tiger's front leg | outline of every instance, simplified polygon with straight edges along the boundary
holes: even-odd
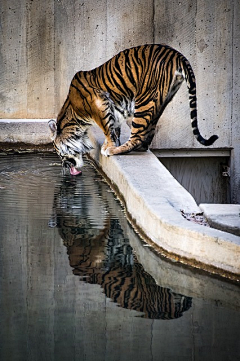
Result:
[[[119,127],[115,128],[116,142],[117,147],[121,145],[120,139],[121,129],[122,128]]]
[[[102,130],[105,136],[105,140],[101,148],[101,154],[106,155],[106,150],[109,148],[114,148],[120,145],[120,129],[119,124],[116,120],[115,115],[115,106],[108,93],[105,92],[95,88],[93,100],[91,106],[92,116],[95,122]]]

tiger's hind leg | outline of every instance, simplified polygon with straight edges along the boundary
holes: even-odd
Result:
[[[157,116],[150,124],[148,127],[147,131],[145,135],[145,138],[140,147],[139,147],[134,150],[139,151],[146,151],[148,150],[151,143],[154,137],[155,133],[156,126],[160,116]]]
[[[147,128],[146,129],[144,139],[142,142],[141,146],[139,146],[134,150],[143,151],[147,151],[154,137],[155,133],[156,126],[158,122],[159,119],[164,111],[166,107],[173,98],[179,89],[184,79],[181,69],[175,71],[172,82],[165,99],[163,103],[161,104],[160,98],[159,96],[161,92],[155,94],[155,102],[156,106],[152,107],[153,111],[152,113],[152,117],[148,124],[149,124]]]

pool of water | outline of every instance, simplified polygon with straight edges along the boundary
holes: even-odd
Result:
[[[0,155],[0,324],[0,360],[22,360],[26,361],[39,360],[135,361],[170,360],[224,360],[240,360],[240,289],[238,285],[184,267],[179,264],[170,262],[160,256],[139,238],[127,221],[122,207],[106,183],[90,164],[85,165],[82,176],[73,177],[62,174],[58,158],[51,154]]]

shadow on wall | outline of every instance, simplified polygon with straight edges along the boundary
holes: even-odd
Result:
[[[169,289],[158,286],[152,276],[145,271],[142,265],[138,262],[127,237],[122,230],[130,227],[118,202],[114,199],[113,194],[103,188],[107,186],[100,181],[94,183],[94,189],[88,188],[87,180],[68,177],[64,177],[61,185],[56,187],[53,208],[53,215],[49,223],[50,227],[58,227],[60,235],[67,250],[70,265],[73,269],[73,273],[87,283],[100,285],[106,296],[122,307],[143,313],[141,317],[153,319],[173,319],[181,317],[191,306],[192,298],[173,292]]]

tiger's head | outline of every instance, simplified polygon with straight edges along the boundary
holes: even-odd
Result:
[[[66,102],[63,107],[56,120],[51,120],[48,122],[52,135],[53,144],[55,149],[57,153],[61,159],[64,171],[68,169],[71,175],[76,175],[81,174],[81,167],[83,166],[83,162],[82,155],[88,152],[93,148],[89,139],[88,134],[89,122],[86,118],[78,116],[72,107],[70,102]]]

